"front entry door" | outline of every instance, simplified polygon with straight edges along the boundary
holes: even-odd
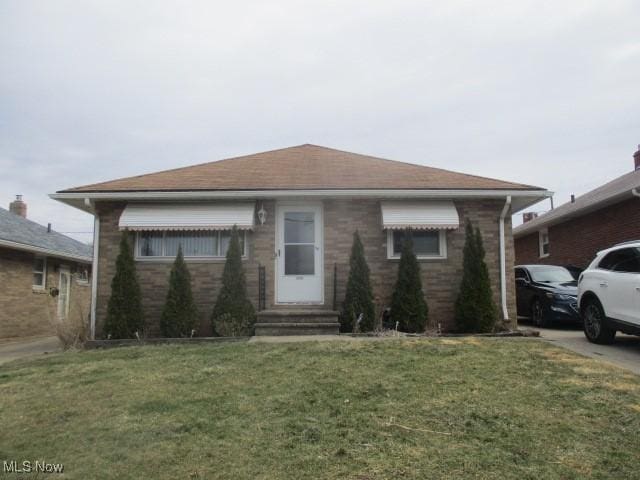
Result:
[[[304,206],[281,204],[277,209],[276,248],[276,297],[277,303],[298,303],[305,304],[323,302],[323,252],[322,209],[321,205],[310,205]]]

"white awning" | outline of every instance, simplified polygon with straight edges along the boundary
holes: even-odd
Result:
[[[381,206],[382,211],[383,229],[455,229],[459,227],[459,219],[457,211],[452,201],[425,201],[423,202],[383,202]]]
[[[126,229],[137,231],[142,230],[223,230],[230,229],[235,225],[241,230],[252,229],[254,225],[254,203],[243,202],[230,204],[207,203],[163,204],[128,204],[119,219],[119,226],[121,230]]]

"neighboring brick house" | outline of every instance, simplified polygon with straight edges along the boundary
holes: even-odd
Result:
[[[7,339],[49,335],[55,334],[58,325],[68,319],[85,322],[89,319],[91,291],[89,276],[92,259],[92,248],[80,242],[26,219],[26,205],[19,196],[11,203],[9,211],[0,208],[0,315],[0,339]]]
[[[149,335],[158,334],[158,323],[168,286],[168,275],[178,244],[182,244],[191,273],[194,293],[201,317],[199,334],[210,334],[209,318],[218,294],[230,228],[235,224],[242,232],[249,296],[260,310],[256,333],[299,332],[337,332],[337,314],[344,297],[353,232],[358,229],[364,244],[379,315],[382,308],[388,306],[397,274],[399,247],[407,227],[413,230],[415,250],[422,264],[422,276],[431,319],[446,329],[454,329],[453,307],[461,279],[465,221],[470,220],[483,234],[495,301],[506,328],[516,326],[511,215],[549,195],[545,189],[345,152],[312,145],[305,145],[59,191],[51,197],[94,214],[98,264],[93,267],[97,277],[93,320],[97,337],[107,334],[102,329],[122,230],[129,232],[137,263]]]
[[[577,267],[583,269],[587,267],[599,251],[622,242],[640,239],[640,179],[640,147],[634,155],[634,166],[635,170],[619,177],[538,217],[524,213],[525,223],[515,228],[513,233],[514,237],[517,264],[551,264]]]

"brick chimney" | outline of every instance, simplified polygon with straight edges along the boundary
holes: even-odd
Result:
[[[635,171],[640,170],[640,145],[638,145],[638,149],[634,154],[634,159]]]
[[[537,212],[524,212],[523,215],[523,223],[526,223],[534,219],[538,216]]]
[[[16,195],[16,199],[10,203],[9,208],[10,212],[17,215],[21,216],[26,219],[27,213],[27,205],[22,199],[22,195]]]

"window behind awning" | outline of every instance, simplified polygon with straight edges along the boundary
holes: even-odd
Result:
[[[195,203],[175,204],[128,204],[119,218],[119,228],[137,231],[160,230],[224,230],[231,229],[235,224],[239,230],[253,229],[254,223],[254,203],[243,202],[230,204]]]
[[[459,227],[459,217],[456,208],[452,201],[423,201],[419,202],[385,202],[381,203],[383,226],[384,229],[456,229]]]

